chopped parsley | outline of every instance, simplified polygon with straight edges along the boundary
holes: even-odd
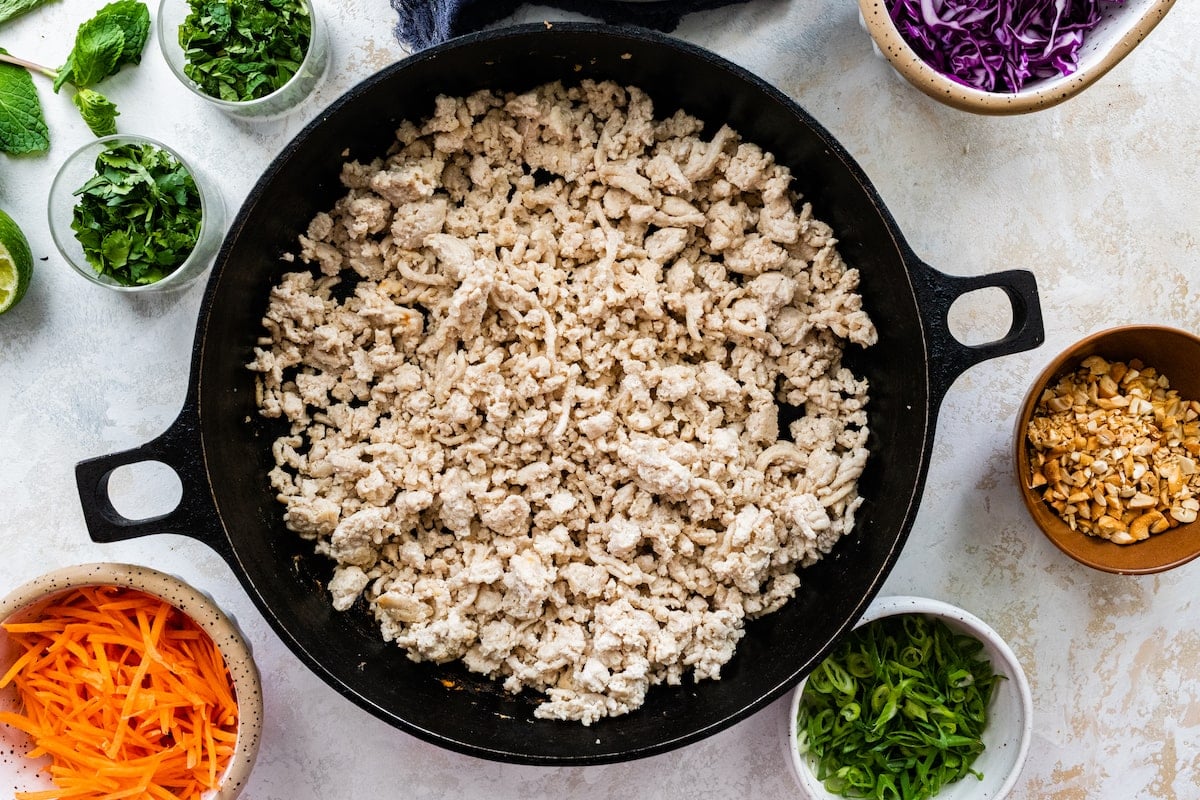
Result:
[[[201,229],[202,215],[200,196],[192,175],[173,155],[164,149],[148,144],[118,144],[103,151],[96,157],[96,174],[73,193],[79,200],[73,212],[72,227],[88,261],[98,274],[108,276],[121,285],[134,286],[154,283],[166,277],[184,262],[195,246]]]
[[[312,22],[303,0],[189,0],[191,12],[179,29],[179,41],[184,51],[185,63],[184,72],[205,94],[229,102],[243,102],[262,98],[283,87],[299,70],[311,41]]]

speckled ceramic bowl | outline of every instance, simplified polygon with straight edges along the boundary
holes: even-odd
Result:
[[[172,576],[146,567],[114,563],[93,563],[54,570],[18,587],[0,600],[0,623],[35,620],[50,599],[70,589],[85,586],[112,585],[136,589],[169,602],[192,618],[218,645],[232,676],[239,712],[236,752],[226,770],[219,789],[205,794],[203,800],[232,800],[242,791],[256,759],[262,728],[263,702],[259,674],[248,645],[232,620],[208,597],[190,585]],[[7,779],[5,785],[18,791],[52,789],[50,779],[41,771],[46,759],[32,760],[24,756],[30,743],[25,734],[6,725],[0,725],[0,770]],[[0,674],[7,671],[20,653],[0,628]],[[14,710],[18,704],[16,690],[11,686],[0,693],[0,710]]]
[[[1056,356],[1032,383],[1016,420],[1014,435],[1014,455],[1015,475],[1023,502],[1037,526],[1057,548],[1080,563],[1102,571],[1120,574],[1146,574],[1160,572],[1188,563],[1200,555],[1200,520],[1173,528],[1132,544],[1122,545],[1072,529],[1030,486],[1032,473],[1026,439],[1027,426],[1042,392],[1065,374],[1076,369],[1084,359],[1096,353],[1110,361],[1129,361],[1136,358],[1166,376],[1172,389],[1177,390],[1182,398],[1190,400],[1200,399],[1200,337],[1187,331],[1156,325],[1128,325],[1097,332],[1079,341]]]
[[[1070,75],[1030,82],[1017,93],[985,92],[951,80],[926,63],[903,38],[891,20],[888,0],[859,0],[860,21],[871,36],[877,53],[888,60],[898,73],[927,95],[955,108],[981,114],[999,115],[1027,113],[1051,107],[1081,92],[1114,67],[1142,41],[1174,5],[1175,0],[1126,0],[1122,3],[1102,2],[1102,22],[1088,33],[1080,50],[1078,69]]]
[[[983,736],[985,748],[972,767],[982,773],[982,779],[967,777],[943,787],[937,795],[937,800],[1001,800],[1010,794],[1017,782],[1027,756],[1032,737],[1032,697],[1026,676],[1014,653],[997,632],[973,614],[943,601],[911,596],[877,597],[855,626],[856,629],[881,618],[901,615],[920,614],[939,618],[953,630],[971,635],[984,644],[983,654],[991,661],[994,671],[1004,679],[997,682],[988,711],[988,720]],[[799,796],[808,800],[839,800],[839,796],[826,791],[809,760],[797,747],[798,719],[801,699],[807,679],[792,692],[784,727],[784,747],[786,760],[800,790]]]

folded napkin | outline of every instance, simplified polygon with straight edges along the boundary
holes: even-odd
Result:
[[[395,30],[397,38],[414,51],[439,43],[454,36],[476,30],[514,13],[517,8],[524,4],[523,0],[391,0],[391,4],[400,17]],[[548,5],[598,18],[607,23],[627,23],[664,31],[672,31],[687,13],[744,2],[748,0],[656,0],[652,2],[623,2],[619,0],[537,0],[538,5]]]

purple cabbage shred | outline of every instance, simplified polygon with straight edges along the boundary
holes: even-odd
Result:
[[[1077,69],[1078,52],[1086,34],[1100,22],[1102,0],[888,0],[890,14],[900,33],[921,58],[947,77],[977,89],[999,92],[1017,92],[1029,81],[1071,74]],[[1119,4],[1125,0],[1103,0]]]

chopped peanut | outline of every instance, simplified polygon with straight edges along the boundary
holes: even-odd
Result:
[[[1026,430],[1031,472],[1027,481],[1073,530],[1128,545],[1179,525],[1194,522],[1200,509],[1200,471],[1194,458],[1200,451],[1200,402],[1182,399],[1162,374],[1138,361],[1110,362],[1096,355],[1086,358],[1075,371],[1062,377],[1055,385],[1043,391]]]

